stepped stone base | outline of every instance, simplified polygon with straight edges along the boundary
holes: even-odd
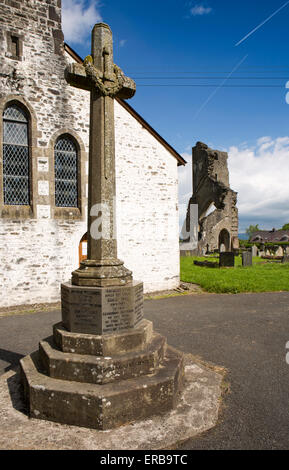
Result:
[[[184,375],[183,354],[167,347],[165,338],[160,335],[152,333],[152,324],[144,319],[136,329],[123,333],[100,336],[67,331],[62,323],[54,326],[54,336],[40,342],[39,350],[20,360],[22,382],[31,417],[102,430],[111,429],[141,419],[168,411],[175,407],[179,394],[183,387]],[[121,346],[121,354],[117,348]]]
[[[74,425],[60,425],[56,422],[39,419],[29,419],[26,414],[26,410],[23,400],[23,388],[20,384],[19,374],[11,370],[0,377],[0,401],[1,405],[0,422],[1,426],[0,441],[0,448],[8,450],[98,450],[103,451],[177,449],[179,444],[215,426],[218,418],[218,413],[222,399],[221,393],[222,389],[223,371],[219,368],[214,369],[195,362],[195,358],[188,355],[185,359],[185,385],[177,404],[173,410],[106,431],[90,428],[79,427]]]
[[[151,341],[153,332],[153,327],[152,323],[144,319],[135,329],[125,333],[103,335],[81,334],[68,332],[60,322],[53,327],[54,340],[57,346],[61,351],[80,354],[103,356],[108,356],[122,354],[142,349]]]
[[[143,351],[131,352],[125,354],[112,357],[101,357],[71,353],[65,353],[56,349],[53,342],[53,338],[40,342],[39,349],[39,353],[42,365],[47,375],[53,378],[82,382],[101,384],[108,383],[118,380],[123,380],[153,373],[163,360],[165,351],[166,343],[165,338],[160,335],[154,335],[152,340]]]

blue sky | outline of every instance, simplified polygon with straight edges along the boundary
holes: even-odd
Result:
[[[137,93],[130,103],[171,145],[189,161],[187,167],[180,170],[180,213],[183,218],[191,189],[191,148],[198,141],[202,141],[214,148],[228,151],[231,185],[239,194],[240,226],[241,233],[251,223],[258,223],[263,228],[280,227],[289,220],[289,106],[286,102],[286,84],[289,80],[288,46],[289,42],[289,3],[284,0],[243,0],[239,2],[228,0],[189,1],[177,0],[137,1],[133,0],[109,1],[63,0],[63,24],[66,41],[83,57],[90,53],[90,31],[93,24],[101,20],[109,24],[113,30],[115,49],[115,61],[125,72],[137,81]],[[269,20],[240,44],[236,46],[239,41],[267,19]],[[206,85],[201,87],[179,86],[197,84]],[[264,89],[259,85],[271,85]],[[255,87],[243,87],[249,84]]]

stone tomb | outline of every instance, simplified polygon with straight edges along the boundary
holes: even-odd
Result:
[[[235,265],[235,256],[233,252],[222,252],[221,254],[220,252],[219,265],[221,267],[234,267]]]

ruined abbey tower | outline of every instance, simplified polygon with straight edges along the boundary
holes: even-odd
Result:
[[[199,254],[204,254],[215,250],[226,251],[230,251],[238,247],[238,210],[236,206],[237,202],[237,193],[230,188],[229,180],[228,161],[228,153],[210,149],[205,143],[198,142],[193,149],[193,195],[189,203],[189,209],[192,203],[198,206],[198,250]],[[188,210],[187,221],[187,227],[189,224],[190,210]]]

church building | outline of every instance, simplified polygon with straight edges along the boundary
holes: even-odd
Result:
[[[0,307],[36,303],[57,302],[60,298],[60,283],[70,280],[72,272],[86,256],[89,120],[89,92],[69,86],[65,78],[65,70],[70,63],[83,61],[64,41],[61,25],[61,0],[0,0],[0,251],[1,255],[0,274]],[[118,256],[133,273],[134,279],[144,281],[144,291],[148,292],[176,288],[179,282],[178,166],[187,163],[127,102],[117,99],[115,104],[116,166],[116,192]]]

